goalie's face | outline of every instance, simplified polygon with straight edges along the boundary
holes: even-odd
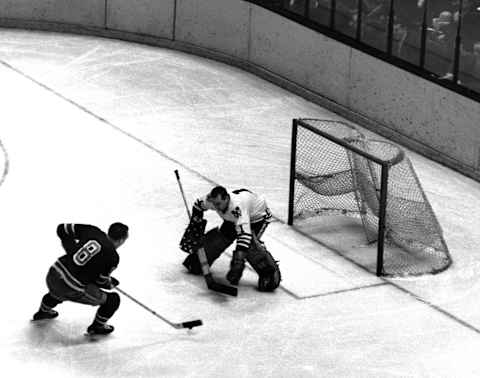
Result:
[[[209,199],[217,211],[225,212],[227,210],[229,202],[229,197],[228,195],[224,198],[220,195],[217,196]]]

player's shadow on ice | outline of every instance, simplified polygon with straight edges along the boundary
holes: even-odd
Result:
[[[55,318],[54,320],[45,320],[30,322],[30,326],[27,328],[26,337],[30,345],[37,347],[39,352],[45,347],[45,352],[48,352],[48,346],[53,347],[60,346],[67,347],[93,343],[91,342],[95,341],[85,336],[86,326],[77,324],[64,322]]]

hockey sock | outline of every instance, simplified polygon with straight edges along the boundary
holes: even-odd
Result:
[[[120,304],[120,296],[116,293],[108,293],[106,302],[100,306],[97,312],[94,323],[95,321],[102,325],[106,323],[109,318],[113,316],[113,315],[118,308]]]
[[[109,318],[103,317],[98,314],[98,311],[97,313],[94,320],[92,324],[92,326],[97,327],[102,327],[105,325]]]
[[[61,303],[61,301],[56,299],[49,293],[43,296],[40,307],[40,311],[47,312],[51,312],[54,307],[60,303]]]

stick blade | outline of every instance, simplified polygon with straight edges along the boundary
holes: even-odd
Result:
[[[232,286],[225,285],[217,282],[210,282],[207,287],[211,290],[228,295],[236,297],[238,294],[238,289]]]
[[[183,322],[182,324],[182,328],[186,328],[191,329],[194,327],[200,326],[204,324],[203,323],[200,319],[191,321]]]

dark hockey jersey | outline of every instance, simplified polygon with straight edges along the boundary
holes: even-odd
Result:
[[[60,224],[57,228],[57,234],[60,239],[65,250],[66,254],[60,257],[54,265],[54,267],[63,277],[66,283],[73,288],[81,290],[86,284],[93,283],[97,283],[101,284],[107,282],[112,271],[118,266],[119,260],[119,256],[113,244],[109,239],[107,235],[97,227],[91,225],[77,224]]]

